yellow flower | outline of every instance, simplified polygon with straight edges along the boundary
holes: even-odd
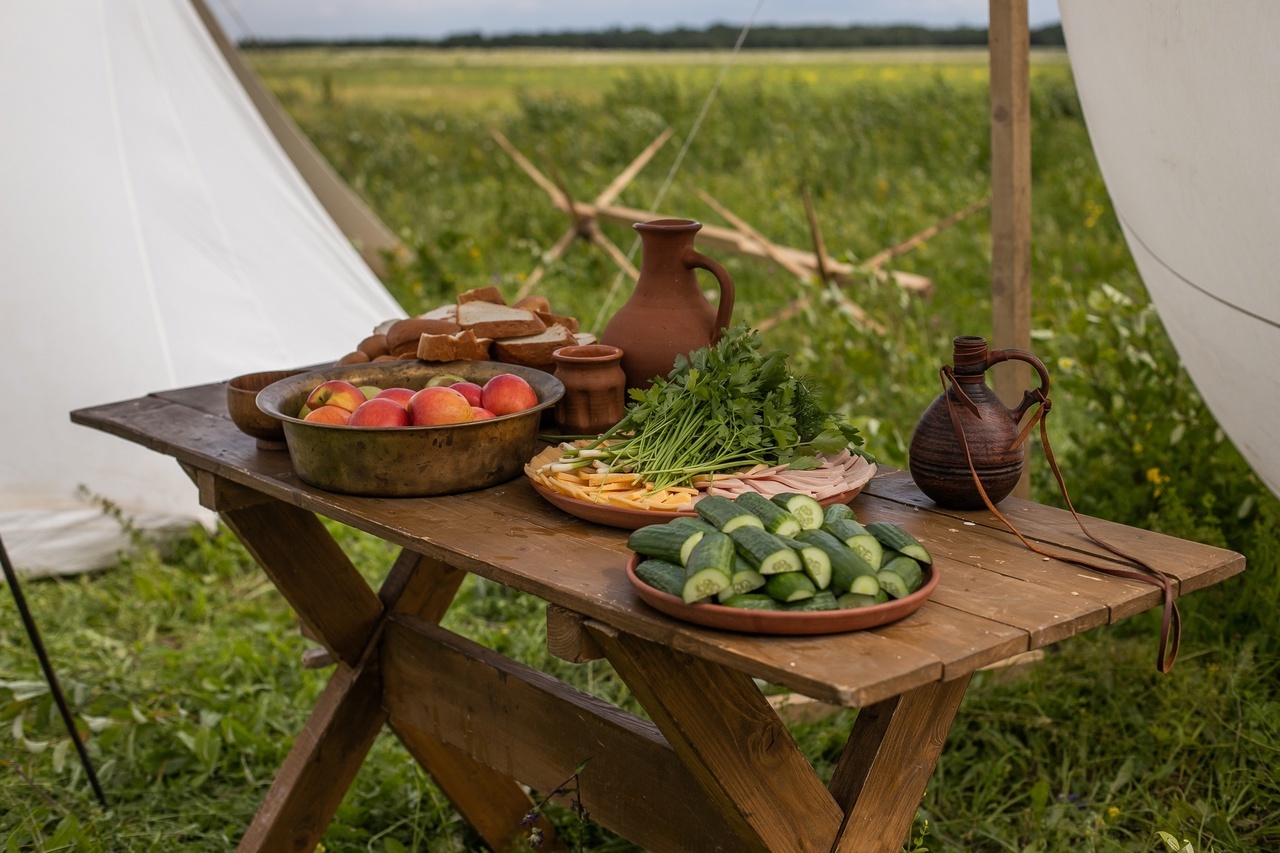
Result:
[[[1120,815],[1120,808],[1113,806],[1108,808],[1107,815],[1109,819],[1114,819]]]

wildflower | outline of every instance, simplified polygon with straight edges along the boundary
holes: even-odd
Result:
[[[1107,811],[1107,818],[1113,820],[1120,815],[1121,811],[1118,807],[1114,806],[1110,806]]]

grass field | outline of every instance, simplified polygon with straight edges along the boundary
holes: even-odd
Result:
[[[1156,624],[1152,613],[1072,640],[1015,679],[980,673],[965,700],[924,801],[908,849],[938,851],[1155,851],[1169,832],[1186,852],[1280,850],[1280,504],[1259,484],[1206,411],[1147,301],[1093,158],[1067,66],[1060,55],[1039,56],[1033,68],[1034,348],[1053,374],[1056,399],[1050,436],[1081,511],[1243,551],[1250,563],[1244,576],[1186,599],[1183,656],[1167,677],[1154,672]],[[691,132],[725,56],[298,51],[256,53],[251,60],[324,154],[411,250],[409,261],[393,265],[386,284],[408,310],[418,311],[485,283],[514,295],[568,222],[491,138],[497,127],[548,174],[559,173],[576,197],[591,198],[667,125],[676,135],[618,200],[623,204],[722,223],[696,194],[703,189],[780,245],[810,246],[801,191],[811,190],[830,252],[855,264],[988,195],[989,131],[982,55],[744,54],[730,72],[696,137]],[[230,535],[194,532],[169,554],[147,547],[102,575],[30,583],[26,590],[87,732],[112,805],[104,812],[92,800],[7,597],[0,606],[0,850],[232,850],[326,678],[297,666],[304,643],[285,604]],[[990,333],[989,220],[980,212],[893,261],[892,268],[928,277],[937,288],[925,299],[868,272],[845,293],[886,331],[872,332],[835,296],[757,259],[722,255],[739,288],[737,319],[757,324],[799,295],[813,294],[815,306],[767,334],[864,431],[873,454],[902,466],[913,423],[934,395],[953,335]],[[382,737],[324,838],[327,851],[470,851],[479,843],[392,737]],[[625,706],[633,701],[606,664],[570,666],[547,656],[541,607],[526,597],[473,578],[446,620],[449,627]],[[540,288],[557,308],[595,326],[629,290],[606,255],[581,243],[549,270]],[[792,726],[799,744],[823,772],[830,772],[854,717],[848,710],[825,721]],[[635,848],[558,808],[560,834],[594,853]],[[331,528],[371,580],[383,575],[390,555],[383,546],[335,524]],[[1033,467],[1033,496],[1059,503],[1046,470]],[[624,252],[634,245],[629,229],[605,227]]]
[[[619,82],[640,73],[655,72],[695,91],[708,89],[725,66],[728,51],[580,51],[535,49],[487,50],[341,49],[310,48],[255,52],[252,63],[267,84],[284,102],[295,105],[305,101],[333,102],[417,113],[440,110],[478,114],[514,110],[521,95],[569,97],[587,102],[600,100]],[[794,80],[812,92],[826,94],[869,83],[917,84],[938,79],[960,86],[986,86],[988,54],[980,50],[885,49],[858,51],[745,51],[733,62],[733,85],[773,84]],[[1066,79],[1069,72],[1064,51],[1037,48],[1034,73]]]

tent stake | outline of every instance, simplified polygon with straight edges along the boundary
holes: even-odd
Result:
[[[107,808],[107,802],[85,747],[81,740],[55,672],[47,655],[36,624],[28,608],[17,577],[1,538],[0,539],[0,559],[6,579],[12,592],[23,622],[69,734],[73,742],[94,792],[102,807]]]

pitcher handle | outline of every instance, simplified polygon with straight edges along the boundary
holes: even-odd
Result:
[[[1024,351],[1011,349],[1005,350],[993,349],[988,352],[987,365],[989,367],[1002,361],[1013,360],[1026,362],[1034,368],[1040,379],[1040,387],[1034,391],[1029,390],[1024,392],[1023,399],[1017,408],[1010,410],[1014,423],[1018,422],[1030,407],[1047,399],[1050,386],[1050,377],[1044,364],[1033,355]]]
[[[689,247],[681,259],[684,266],[690,269],[698,268],[711,272],[719,284],[720,294],[714,328],[710,343],[715,344],[721,339],[724,329],[729,326],[735,301],[735,293],[733,281],[725,268],[716,261]]]

